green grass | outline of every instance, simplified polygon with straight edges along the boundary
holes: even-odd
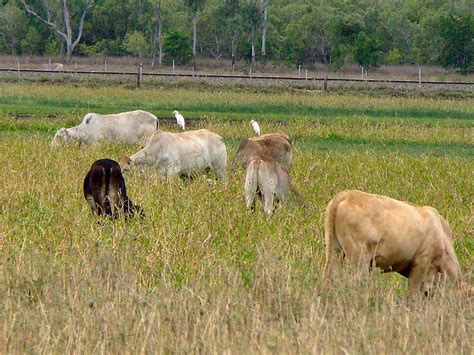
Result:
[[[8,106],[0,99],[0,150],[2,154],[0,244],[4,258],[0,265],[0,317],[4,341],[0,343],[1,352],[220,352],[324,352],[379,353],[390,352],[469,353],[472,345],[473,300],[448,290],[422,302],[405,300],[406,280],[399,276],[375,272],[358,280],[348,268],[345,275],[339,275],[330,289],[323,290],[324,243],[323,238],[324,210],[331,197],[343,189],[358,189],[437,208],[453,228],[455,247],[466,281],[474,281],[472,208],[474,157],[472,116],[474,108],[470,101],[381,98],[319,95],[194,92],[184,89],[168,91],[58,87],[12,85],[1,87],[0,96],[11,100]],[[247,119],[255,116],[238,108],[266,104],[259,108],[262,132],[282,131],[294,138],[294,163],[291,170],[292,179],[309,207],[305,210],[291,200],[269,219],[259,210],[254,213],[244,210],[242,170],[230,172],[227,184],[207,180],[214,176],[201,176],[191,181],[167,180],[150,171],[135,170],[125,175],[129,196],[146,210],[145,220],[99,221],[92,216],[82,195],[82,181],[93,160],[105,157],[116,159],[136,151],[139,147],[124,145],[71,146],[51,150],[48,144],[57,128],[77,124],[88,109],[79,105],[91,99],[116,112],[134,102],[141,107],[164,107],[179,107],[189,101],[188,107],[225,105],[226,110],[209,112],[203,121],[193,122],[193,128],[207,127],[224,137],[231,157],[240,141],[251,134]],[[338,113],[324,120],[295,113],[300,103],[315,110],[319,107]],[[382,114],[373,116],[360,114],[365,108]],[[407,116],[398,118],[386,112],[404,111]],[[39,101],[51,99],[56,103],[36,106]],[[201,117],[200,111],[189,111],[186,116]],[[289,114],[280,114],[277,108],[287,106]],[[75,101],[79,106],[69,109],[66,103]],[[407,112],[425,112],[411,118]]]
[[[79,89],[64,85],[60,91],[51,86],[34,84],[29,85],[27,91],[24,90],[25,85],[17,84],[0,84],[0,111],[7,113],[17,113],[38,115],[61,114],[73,114],[82,115],[91,111],[105,113],[136,109],[145,109],[159,116],[169,116],[172,111],[177,108],[189,117],[199,117],[211,115],[221,119],[237,118],[246,119],[249,115],[265,119],[279,119],[290,120],[304,117],[314,120],[331,120],[338,117],[376,119],[420,120],[431,122],[451,120],[468,121],[471,128],[474,115],[471,99],[461,100],[417,98],[406,99],[398,98],[373,98],[366,96],[362,98],[356,95],[342,96],[308,92],[292,93],[258,93],[219,91],[200,91],[171,88],[136,90],[109,87],[99,88],[84,87]]]

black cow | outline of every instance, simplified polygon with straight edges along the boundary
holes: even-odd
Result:
[[[125,183],[120,166],[116,161],[109,159],[102,159],[94,162],[85,178],[83,187],[84,191],[84,195],[94,214],[99,215],[106,215],[116,217],[122,214],[139,215],[144,218],[144,211],[140,206],[133,204],[127,195]]]

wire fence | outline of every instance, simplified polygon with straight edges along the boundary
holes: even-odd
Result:
[[[144,72],[141,65],[136,72],[128,71],[97,71],[75,70],[58,70],[36,69],[6,68],[0,68],[0,72],[24,74],[32,73],[49,75],[68,74],[108,76],[135,76],[137,79],[137,86],[140,86],[143,77],[185,78],[212,78],[234,80],[255,80],[278,81],[306,81],[310,82],[313,81],[323,82],[326,89],[329,82],[364,83],[411,84],[425,85],[424,84],[444,86],[452,85],[459,86],[474,86],[474,82],[470,81],[443,81],[421,80],[421,75],[418,80],[386,79],[356,78],[346,78],[323,76],[325,77],[309,76],[284,76],[270,75],[232,74],[198,73],[193,72],[189,73],[168,73]]]

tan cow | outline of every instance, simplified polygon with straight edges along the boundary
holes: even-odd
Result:
[[[249,162],[246,169],[245,186],[245,199],[247,208],[254,208],[257,196],[262,200],[263,204],[264,212],[269,215],[273,212],[273,204],[274,200],[283,201],[288,198],[292,190],[292,186],[288,171],[284,166],[273,160],[267,157],[257,157]]]
[[[283,165],[288,169],[290,168],[292,159],[292,146],[291,141],[287,135],[280,133],[272,133],[246,139],[241,143],[233,160],[237,159],[245,169],[251,160],[262,156],[267,157]]]
[[[381,268],[385,272],[397,272],[409,279],[408,293],[413,294],[421,291],[427,295],[447,281],[462,286],[460,267],[454,251],[450,227],[436,209],[426,206],[416,206],[387,197],[354,190],[341,192],[334,197],[327,207],[325,225],[326,257],[326,276],[331,277],[335,252],[342,252],[349,262],[363,271],[368,271],[374,266]]]

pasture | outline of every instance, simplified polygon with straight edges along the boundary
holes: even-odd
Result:
[[[425,301],[405,300],[406,280],[398,275],[375,273],[356,279],[349,268],[337,276],[332,288],[323,290],[324,244],[324,210],[331,197],[343,189],[358,189],[437,208],[454,231],[455,248],[466,281],[473,283],[474,107],[473,99],[434,99],[418,97],[372,97],[365,95],[329,95],[315,92],[269,93],[212,88],[197,91],[183,88],[142,89],[11,83],[0,85],[0,150],[2,158],[0,201],[1,205],[0,242],[3,257],[0,273],[0,317],[2,325],[1,352],[186,352],[382,353],[386,352],[437,353],[473,353],[474,301],[448,289]],[[48,144],[57,129],[78,124],[86,112],[111,113],[141,108],[171,120],[173,109],[194,120],[186,124],[189,129],[206,128],[223,136],[231,158],[241,140],[253,134],[248,121],[258,119],[263,133],[282,131],[294,140],[292,179],[309,207],[305,210],[292,199],[268,219],[260,209],[253,213],[244,209],[242,170],[228,171],[227,183],[215,182],[212,174],[191,180],[165,179],[147,170],[136,169],[124,174],[130,198],[145,209],[145,220],[99,220],[91,214],[81,191],[84,177],[94,160],[106,157],[117,160],[138,150],[138,146],[121,145],[71,146],[53,150]],[[163,121],[161,128],[178,131],[177,126]]]

